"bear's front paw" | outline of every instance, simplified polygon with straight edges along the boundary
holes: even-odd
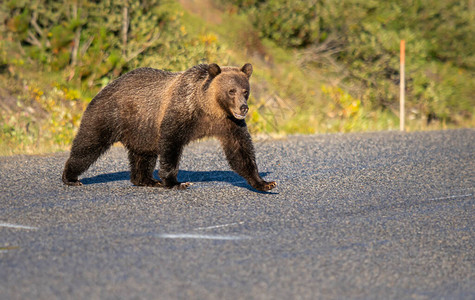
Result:
[[[71,181],[65,180],[63,179],[64,184],[71,186],[82,186],[83,184],[78,180]]]
[[[173,189],[182,190],[186,190],[188,187],[192,185],[192,183],[190,182],[182,182],[184,183],[180,183],[172,187]]]
[[[255,188],[261,191],[267,191],[271,190],[277,186],[277,183],[275,181],[267,182],[263,181],[265,182],[263,182],[257,186],[255,186]]]

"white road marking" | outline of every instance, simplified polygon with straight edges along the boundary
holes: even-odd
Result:
[[[0,227],[14,228],[17,229],[33,230],[37,230],[38,228],[39,227],[35,227],[23,225],[14,224],[4,223],[0,223]]]
[[[160,238],[175,239],[198,239],[219,240],[238,240],[251,239],[251,237],[247,236],[242,236],[220,235],[207,235],[197,234],[183,233],[180,233],[176,234],[157,234],[156,236]]]
[[[443,200],[457,198],[459,198],[471,196],[474,194],[467,194],[465,195],[456,195],[444,197],[436,198],[429,199],[429,201],[434,200]]]
[[[196,230],[205,230],[221,228],[226,227],[237,225],[243,224],[245,222],[234,222],[236,223],[231,223],[227,224],[217,225],[205,227],[200,227],[193,229]]]

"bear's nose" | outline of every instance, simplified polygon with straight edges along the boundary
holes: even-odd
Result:
[[[240,112],[241,110],[242,115],[246,115],[249,109],[249,108],[248,106],[244,104],[244,106],[243,104],[240,108]]]

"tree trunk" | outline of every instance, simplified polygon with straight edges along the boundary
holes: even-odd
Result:
[[[127,46],[127,36],[129,24],[128,7],[129,9],[128,0],[124,0],[124,2],[122,12],[122,54],[125,58],[127,55],[127,50],[126,52]]]
[[[80,41],[81,27],[82,26],[78,26],[75,31],[75,34],[73,44],[72,55],[71,62],[71,66],[74,67],[77,65],[79,48]],[[73,19],[77,21],[78,17],[79,0],[75,0],[77,1],[74,1],[72,9],[73,9]]]

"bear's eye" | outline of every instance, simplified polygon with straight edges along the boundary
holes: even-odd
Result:
[[[247,98],[249,94],[249,93],[246,89],[243,93],[244,97],[246,97]]]
[[[236,89],[230,89],[229,92],[230,95],[233,96],[236,94]]]

